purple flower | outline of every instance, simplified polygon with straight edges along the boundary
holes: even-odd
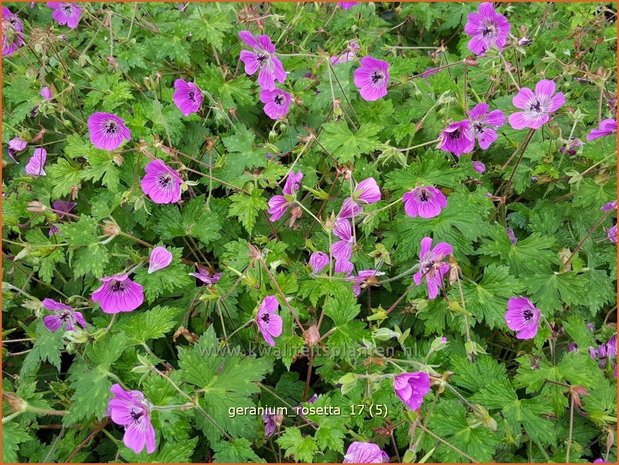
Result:
[[[32,176],[45,176],[46,174],[44,167],[46,161],[47,153],[44,148],[38,148],[34,150],[34,153],[26,165],[25,168],[26,173]]]
[[[430,392],[430,378],[428,374],[424,372],[414,372],[410,373],[404,373],[399,375],[394,378],[394,389],[397,396],[405,403],[407,407],[414,411],[419,409],[423,401],[424,396]]]
[[[566,151],[569,156],[575,156],[577,153],[579,148],[583,146],[583,142],[577,138],[571,138],[567,141],[560,147],[559,151],[564,154]]]
[[[609,229],[607,233],[607,237],[609,241],[615,244],[617,243],[617,225],[614,225]]]
[[[353,192],[353,199],[356,200],[361,201],[367,204],[372,204],[377,202],[381,200],[381,193],[379,188],[374,178],[368,178],[356,185],[355,189]]]
[[[602,344],[595,348],[590,346],[588,350],[590,356],[593,360],[598,361],[599,367],[603,369],[606,367],[608,360],[608,349],[606,345]]]
[[[338,6],[345,10],[348,10],[357,5],[360,2],[338,2]]]
[[[374,58],[370,56],[365,56],[360,62],[361,66],[354,71],[354,82],[358,89],[362,98],[367,101],[374,101],[387,95],[387,87],[389,80],[388,63]]]
[[[346,219],[339,218],[335,223],[333,227],[333,232],[340,240],[332,244],[331,248],[331,252],[336,261],[343,261],[348,262],[352,256],[354,243],[353,233],[351,223]]]
[[[262,417],[264,423],[265,433],[265,437],[268,438],[272,436],[276,431],[277,427],[280,426],[283,420],[283,416],[281,414],[277,414],[276,408],[267,408],[265,412]]]
[[[478,103],[469,113],[469,120],[473,129],[473,136],[476,138],[481,149],[488,149],[491,144],[496,141],[498,137],[495,129],[505,124],[505,116],[503,112],[499,110],[494,110],[490,112],[488,104],[484,103]]]
[[[72,3],[52,2],[48,2],[47,6],[53,9],[52,18],[60,25],[68,25],[69,28],[73,29],[77,28],[80,20],[81,10],[76,4]]]
[[[5,57],[9,56],[16,52],[24,43],[22,35],[23,28],[23,24],[17,15],[12,13],[8,8],[4,7],[2,9],[2,55]]]
[[[166,204],[178,202],[181,198],[181,189],[182,179],[178,173],[173,169],[160,160],[157,159],[152,161],[145,166],[146,175],[141,180],[141,187],[144,193],[154,202],[158,204]]]
[[[427,78],[432,76],[438,73],[442,69],[438,68],[434,68],[428,67],[430,68],[426,68],[426,70],[419,75],[424,79],[428,79]]]
[[[330,260],[328,255],[321,251],[312,253],[309,260],[309,264],[312,270],[312,274],[318,274],[328,265]]]
[[[14,156],[18,153],[26,149],[27,145],[27,141],[24,140],[18,137],[15,137],[8,142],[8,149],[7,149],[9,157],[17,163],[17,161]]]
[[[48,236],[50,237],[58,233],[59,232],[59,228],[54,224],[52,224],[48,232]]]
[[[572,342],[568,344],[568,352],[574,352],[578,350],[578,345],[574,342]]]
[[[286,73],[281,62],[275,54],[276,50],[268,35],[262,35],[255,37],[248,31],[244,30],[239,33],[241,40],[251,47],[253,51],[242,50],[240,54],[240,60],[245,64],[245,72],[249,75],[254,75],[259,69],[258,83],[262,89],[271,90],[275,90],[275,81],[284,82],[286,78]]]
[[[198,269],[198,273],[189,273],[189,275],[197,278],[204,283],[208,285],[213,285],[217,283],[220,279],[222,275],[221,272],[211,275],[208,269],[197,264]]]
[[[104,284],[94,292],[91,297],[93,301],[98,302],[101,308],[104,313],[112,314],[122,312],[130,312],[136,309],[142,304],[144,299],[143,288],[140,284],[136,283],[129,278],[127,274],[120,274],[109,277],[105,277],[100,279]]]
[[[420,261],[419,266],[419,270],[414,274],[413,279],[416,285],[420,285],[422,278],[425,277],[428,290],[428,298],[432,301],[438,294],[439,289],[443,284],[443,277],[450,270],[450,265],[441,261],[452,253],[452,246],[445,242],[439,242],[435,247],[431,249],[432,245],[432,238],[428,237],[424,237],[421,241],[421,245],[419,255]]]
[[[346,275],[347,276],[351,274],[353,270],[353,265],[350,261],[346,260],[336,260],[335,262],[334,269],[335,273],[345,273]]]
[[[502,51],[506,43],[510,29],[510,25],[506,17],[495,12],[492,3],[482,3],[476,13],[472,13],[468,15],[467,22],[464,29],[466,34],[472,37],[468,45],[469,49],[478,56],[483,56],[488,49],[495,48]]]
[[[513,129],[521,129],[525,128],[538,129],[548,122],[551,114],[557,111],[566,102],[563,93],[559,92],[555,94],[555,83],[551,80],[541,80],[536,84],[535,93],[530,89],[526,87],[521,88],[517,95],[513,98],[512,102],[515,107],[524,110],[524,111],[511,114],[508,119]]]
[[[276,296],[271,295],[265,297],[259,308],[256,321],[259,329],[266,342],[271,346],[275,346],[275,342],[273,338],[279,337],[282,334],[283,320],[277,313],[279,305]]]
[[[114,114],[100,112],[96,112],[89,117],[88,122],[89,134],[92,144],[97,148],[110,151],[117,149],[125,140],[129,141],[131,137],[130,131],[126,126],[123,120]]]
[[[290,206],[294,204],[296,194],[300,188],[303,177],[303,173],[299,171],[300,172],[290,172],[286,180],[283,190],[283,195],[274,195],[268,202],[269,207],[268,212],[271,215],[269,219],[271,222],[275,222],[283,216]]]
[[[361,49],[356,41],[351,41],[348,46],[346,50],[342,54],[335,56],[331,56],[330,59],[331,64],[335,65],[351,61],[356,57],[356,53]]]
[[[52,203],[52,207],[55,211],[55,212],[59,217],[61,219],[68,215],[65,213],[70,213],[78,204],[75,202],[61,200],[57,200]]]
[[[615,333],[609,340],[606,345],[608,358],[616,357],[617,355],[617,336]]]
[[[402,196],[402,200],[406,214],[411,217],[432,218],[438,216],[443,208],[447,207],[447,200],[443,193],[438,189],[432,186],[420,186],[406,193]]]
[[[76,323],[86,329],[86,323],[81,313],[75,311],[72,307],[49,298],[45,298],[42,302],[44,308],[54,313],[54,315],[48,315],[43,318],[43,323],[51,332],[55,332],[62,327],[67,331],[74,331]]]
[[[359,296],[361,292],[362,288],[369,286],[378,286],[379,284],[377,277],[384,275],[385,274],[374,269],[368,269],[359,271],[358,275],[347,279],[352,282],[352,290],[355,296]]]
[[[505,315],[505,320],[509,329],[517,332],[516,338],[521,339],[531,339],[535,337],[538,331],[540,317],[541,313],[529,299],[524,297],[513,297],[508,300],[507,307],[507,311]]]
[[[52,94],[51,89],[47,86],[43,86],[45,87],[41,88],[40,94],[44,99],[45,100],[49,100],[52,98]]]
[[[474,170],[481,174],[482,174],[485,172],[486,168],[484,163],[480,161],[473,161],[471,162]]]
[[[153,249],[150,255],[149,262],[148,275],[154,272],[165,268],[170,265],[173,259],[172,253],[168,251],[165,247],[159,246]]]
[[[517,243],[517,239],[513,230],[514,229],[508,228],[506,229],[506,233],[512,245],[516,245]]]
[[[586,141],[591,141],[603,137],[610,135],[617,132],[617,124],[616,120],[612,119],[603,119],[600,123],[598,128],[594,129],[586,136]]]
[[[607,462],[602,458],[598,458],[594,460],[593,463],[609,463],[611,462]]]
[[[348,197],[344,201],[338,214],[338,219],[345,219],[352,218],[359,215],[361,213],[362,209],[352,198]]]
[[[604,206],[601,207],[601,211],[604,212],[610,211],[613,210],[617,210],[617,200],[606,203]]]
[[[109,390],[115,395],[108,401],[107,413],[111,418],[113,422],[124,427],[125,431],[123,438],[124,445],[131,449],[136,453],[141,453],[145,446],[148,454],[154,453],[156,447],[155,442],[155,431],[149,417],[150,406],[143,393],[139,391],[126,391],[118,384],[114,384]]]
[[[379,446],[370,442],[364,442],[354,441],[348,448],[344,457],[343,463],[389,463],[389,457],[385,452],[381,450]],[[348,2],[352,4],[356,2]]]
[[[174,83],[175,91],[173,95],[174,103],[184,116],[188,116],[192,113],[198,112],[201,106],[203,98],[201,89],[193,82],[187,82],[181,79],[176,79]]]
[[[444,151],[450,152],[459,158],[464,153],[469,153],[473,151],[475,143],[473,132],[470,122],[467,120],[456,122],[454,122],[444,129],[440,136],[439,148]]]
[[[265,114],[271,119],[276,120],[284,117],[288,114],[291,100],[290,94],[280,89],[276,88],[272,90],[263,89],[260,94],[260,101],[265,104],[264,109]]]

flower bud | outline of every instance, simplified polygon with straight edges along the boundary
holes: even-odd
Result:
[[[305,335],[305,341],[307,345],[311,347],[316,345],[320,340],[320,333],[316,325],[312,325],[306,330]]]
[[[114,222],[112,221],[104,221],[103,225],[101,227],[104,235],[111,238],[117,236],[121,231],[120,227]]]
[[[47,208],[42,202],[38,201],[32,201],[28,203],[28,205],[27,210],[34,213],[43,213],[46,209]]]

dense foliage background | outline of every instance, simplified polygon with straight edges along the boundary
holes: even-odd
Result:
[[[616,6],[602,3],[497,4],[513,27],[502,59],[496,52],[476,58],[467,47],[464,23],[479,4],[367,3],[346,10],[334,3],[216,4],[83,4],[80,22],[75,30],[55,23],[46,4],[6,4],[23,22],[23,47],[3,60],[3,144],[18,136],[30,144],[16,161],[3,152],[3,461],[175,461],[268,461],[339,462],[352,441],[372,441],[396,461],[454,462],[467,461],[530,462],[616,460],[616,383],[613,359],[603,369],[588,349],[606,343],[616,331],[616,248],[606,237],[617,216],[599,209],[616,198],[615,135],[587,142],[570,156],[564,147],[570,136],[580,139],[616,111]],[[313,251],[328,251],[331,238],[306,210],[272,223],[267,219],[267,200],[280,192],[290,167],[305,174],[299,197],[305,208],[324,221],[339,209],[353,181],[374,177],[382,192],[382,201],[366,207],[356,225],[355,270],[377,268],[385,274],[356,298],[343,275],[313,276],[306,262]],[[550,122],[533,134],[503,125],[493,146],[457,158],[431,144],[449,123],[465,118],[467,109],[482,100],[510,115],[518,85],[532,88],[542,78],[553,79],[567,101]],[[289,76],[280,87],[293,95],[288,118],[275,122],[264,115],[255,76],[247,76],[239,59],[241,29],[269,35]],[[122,444],[123,431],[105,415],[113,382],[142,392],[156,408],[149,415],[156,432],[156,452],[136,454]],[[423,236],[450,243],[462,276],[430,301],[425,286],[410,285]],[[330,66],[329,56],[343,54],[352,39],[359,44],[358,58],[369,55],[388,62],[391,79],[387,96],[372,103],[362,100],[352,78],[359,59]],[[137,310],[111,318],[90,299],[101,279],[138,266],[131,278],[143,286],[146,300]],[[154,158],[163,160],[189,182],[179,204],[157,205],[144,195],[140,186],[146,164]],[[113,153],[92,147],[86,122],[93,112],[111,112],[125,119],[132,139]],[[390,375],[421,365],[433,375],[433,386],[416,415],[394,393]],[[420,182],[439,186],[449,204],[435,219],[409,218],[397,199]],[[535,340],[518,340],[504,321],[508,298],[527,295],[545,316]],[[246,326],[267,294],[278,296],[284,331],[270,353],[255,325]],[[84,315],[88,330],[50,332],[42,323],[44,297],[70,304]],[[175,79],[193,81],[207,94],[199,112],[184,117],[172,100]],[[289,414],[269,439],[261,415],[228,416],[229,407],[288,406]],[[146,262],[154,245],[164,245],[175,257],[169,267],[148,275]],[[29,176],[23,168],[37,146],[47,149],[46,176]],[[215,285],[206,285],[190,276],[199,264],[223,275]],[[299,404],[341,409],[340,415],[293,413]],[[55,200],[73,200],[78,204],[69,216],[50,210]],[[474,170],[470,160],[485,162],[485,174]],[[446,66],[431,75],[418,76],[427,69]],[[47,85],[51,100],[39,94]]]

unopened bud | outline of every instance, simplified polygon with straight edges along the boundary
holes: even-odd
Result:
[[[316,325],[312,325],[306,330],[305,335],[305,340],[307,344],[307,345],[311,347],[315,345],[319,342],[321,337],[318,329]]]
[[[112,221],[105,221],[101,227],[104,235],[108,237],[114,237],[118,235],[121,231],[120,227],[114,222]]]
[[[42,202],[38,201],[33,201],[28,203],[28,205],[27,210],[34,213],[43,213],[46,209],[47,208]]]
[[[3,397],[7,404],[16,412],[23,412],[27,410],[28,404],[27,402],[14,393],[8,392],[4,392]]]

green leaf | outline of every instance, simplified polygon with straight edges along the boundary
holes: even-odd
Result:
[[[383,127],[370,123],[363,123],[357,132],[352,132],[345,123],[325,123],[322,127],[322,131],[320,140],[327,150],[341,163],[346,163],[351,162],[361,155],[369,153],[375,150],[381,142],[376,136]]]
[[[67,425],[74,424],[84,420],[89,420],[92,418],[102,418],[105,414],[107,404],[111,394],[109,390],[112,385],[103,371],[97,369],[91,370],[84,367],[84,371],[80,370],[75,371],[68,379],[71,383],[71,387],[74,391],[71,397],[72,403],[69,409],[70,414],[63,418],[63,423]]]
[[[84,176],[84,172],[82,168],[71,163],[63,158],[58,158],[57,163],[46,168],[47,173],[52,183],[52,192],[54,197],[59,198],[64,197],[72,191],[73,187],[79,187]]]
[[[138,313],[136,312],[126,315],[119,324],[118,328],[124,331],[129,340],[137,344],[141,344],[149,340],[163,337],[175,326],[177,318],[181,312],[179,308],[163,307],[157,306],[147,311]]]
[[[20,461],[17,454],[19,448],[19,444],[26,442],[32,439],[32,438],[27,432],[23,431],[23,427],[20,427],[16,422],[10,422],[2,425],[2,463],[16,463]]]
[[[267,202],[262,196],[262,189],[253,189],[249,195],[237,193],[230,196],[231,203],[229,209],[228,217],[237,217],[246,230],[251,234],[257,218],[260,212],[267,209]]]
[[[509,268],[505,266],[489,265],[485,268],[483,278],[479,284],[475,283],[463,282],[463,291],[467,305],[467,309],[480,319],[483,319],[490,328],[501,327],[504,325],[504,316],[506,309],[508,299],[513,296],[518,295],[522,292],[523,288],[519,281],[509,274]]]
[[[109,256],[107,248],[103,245],[97,242],[89,245],[74,252],[72,263],[74,273],[76,277],[84,276],[90,274],[96,278],[99,278],[103,276],[105,268],[109,261]]]
[[[332,319],[336,325],[343,325],[352,320],[360,313],[360,306],[357,302],[357,300],[351,290],[349,288],[347,292],[341,294],[337,297],[328,297],[325,301],[323,308],[324,314]]]
[[[102,185],[107,187],[112,192],[117,192],[118,190],[120,180],[119,177],[119,169],[115,163],[110,153],[103,151],[97,151],[87,158],[91,166],[85,170],[83,176],[84,179],[95,181],[102,180]]]
[[[265,460],[260,458],[252,449],[252,444],[246,438],[237,438],[230,441],[222,441],[213,445],[214,455],[213,463],[265,463]]]
[[[162,240],[167,240],[179,237],[191,236],[200,240],[203,244],[207,245],[221,237],[219,233],[221,229],[220,219],[217,213],[207,208],[205,202],[205,196],[203,195],[191,199],[181,210],[175,205],[163,205],[155,215],[156,220],[153,226],[154,230]]]
[[[297,462],[312,463],[317,447],[315,440],[310,436],[303,436],[299,430],[295,428],[288,428],[276,441],[281,448],[285,449],[285,457],[292,457]]]
[[[61,361],[60,356],[60,351],[64,348],[63,335],[63,331],[52,332],[41,322],[37,324],[35,335],[35,341],[31,351],[26,356],[23,362],[20,373],[23,378],[34,374],[39,367],[41,362],[48,362],[54,366],[59,370]]]
[[[167,250],[173,254],[173,260],[165,269],[159,270],[149,274],[145,267],[138,269],[135,275],[135,281],[139,283],[143,286],[146,297],[149,303],[154,302],[158,297],[172,293],[173,291],[188,288],[194,284],[194,279],[189,274],[190,270],[188,266],[182,263],[181,260],[183,249],[179,248],[167,247]]]
[[[69,244],[76,247],[81,246],[86,246],[99,243],[97,236],[98,226],[97,221],[88,216],[83,216],[76,222],[64,223],[59,226],[61,236],[64,237]]]

